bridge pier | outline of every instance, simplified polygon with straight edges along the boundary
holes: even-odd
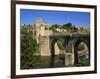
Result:
[[[71,65],[73,65],[73,59],[74,55],[71,53],[66,53],[65,56],[65,64],[66,66]]]
[[[65,64],[66,66],[71,65],[75,64],[74,63],[74,46],[72,41],[69,41],[67,48],[67,51],[65,55]]]
[[[50,56],[51,55],[50,50],[50,49],[49,45],[50,47],[49,42],[49,37],[47,36],[41,36],[40,39],[39,43],[40,42],[39,46],[40,45],[39,47],[41,56]]]

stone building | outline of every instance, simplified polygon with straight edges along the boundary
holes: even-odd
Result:
[[[34,25],[33,26],[33,37],[35,37],[37,42],[39,45],[40,55],[43,56],[50,56],[51,54],[51,52],[49,42],[49,36],[52,35],[53,35],[53,30],[51,30],[49,29],[50,25],[45,23],[44,23],[42,19],[36,19],[36,21]],[[55,49],[55,55],[59,55],[61,52],[61,50],[58,46],[56,42],[54,47]],[[61,29],[60,30],[61,32]]]
[[[34,25],[33,26],[34,30],[33,28],[33,33],[36,38],[37,42],[38,44],[39,42],[39,37],[42,36],[48,36],[53,34],[52,30],[49,30],[49,25],[45,24],[42,19],[36,19],[36,21]]]

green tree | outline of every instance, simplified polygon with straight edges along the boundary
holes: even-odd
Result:
[[[68,24],[63,24],[63,28],[66,29],[70,30],[72,27],[72,23],[66,23]]]
[[[32,32],[28,32],[27,33],[26,28],[23,28],[21,31],[21,46],[20,44],[21,48],[21,69],[27,69],[35,67],[34,66],[35,61],[36,63],[36,59],[34,58],[35,54],[39,53],[37,41],[36,43],[36,38],[35,40],[32,36]]]
[[[56,28],[60,27],[57,25],[59,24],[54,24],[50,27],[50,31],[51,30],[55,33],[59,32],[55,30],[57,29]]]
[[[74,26],[72,26],[72,30],[70,31],[74,32],[77,32],[78,30],[78,28]]]
[[[57,28],[60,26],[58,24],[54,24],[54,27]]]
[[[85,45],[84,44],[80,44],[78,47],[78,51],[81,51],[85,49]]]

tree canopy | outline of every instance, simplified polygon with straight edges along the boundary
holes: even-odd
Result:
[[[36,60],[34,56],[35,56],[35,54],[39,53],[38,46],[38,45],[35,38],[33,38],[32,33],[33,32],[28,32],[26,28],[22,28],[24,29],[21,29],[21,45],[20,43],[21,49],[20,48],[21,52],[21,69],[25,69],[32,68],[33,67],[35,62],[36,62]]]

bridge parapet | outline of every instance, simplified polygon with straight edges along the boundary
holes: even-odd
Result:
[[[49,36],[87,36],[91,34],[87,33],[81,33],[76,32],[72,33],[54,33],[51,35]]]

